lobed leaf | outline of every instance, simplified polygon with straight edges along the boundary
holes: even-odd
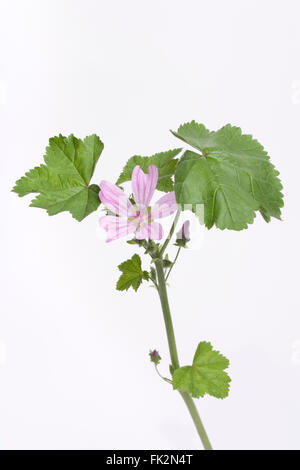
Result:
[[[279,173],[272,164],[267,153],[259,142],[248,135],[242,134],[241,129],[228,124],[215,132],[211,132],[202,125],[193,121],[179,127],[178,131],[172,134],[199,150],[201,154],[189,150],[185,151],[178,163],[175,172],[175,188],[176,199],[179,204],[192,204],[194,212],[197,204],[204,204],[204,223],[208,229],[214,225],[221,229],[241,230],[247,228],[249,224],[253,223],[256,211],[260,211],[265,220],[269,222],[272,217],[280,219],[283,203],[282,186],[278,177]]]
[[[154,155],[149,157],[135,156],[131,157],[127,162],[124,168],[117,181],[118,186],[124,182],[131,180],[132,172],[135,166],[138,165],[141,167],[144,172],[147,172],[150,165],[156,165],[158,169],[159,175],[157,186],[157,189],[164,192],[168,192],[173,190],[173,178],[178,159],[174,158],[180,153],[182,149],[175,149],[164,152],[158,153]]]
[[[83,141],[71,135],[67,138],[61,135],[49,139],[49,145],[46,150],[46,154],[44,157],[45,164],[35,167],[18,180],[13,190],[21,197],[30,193],[40,193],[31,203],[31,206],[46,209],[49,215],[53,215],[65,211],[69,211],[76,220],[80,221],[92,212],[96,210],[100,204],[98,186],[89,184],[94,172],[95,166],[99,158],[104,146],[100,139],[95,135],[88,136]]]
[[[212,345],[208,342],[200,342],[195,353],[192,366],[186,366],[176,369],[173,373],[173,388],[182,390],[187,392],[196,398],[203,397],[206,393],[217,398],[224,398],[228,395],[230,378],[224,370],[229,367],[229,361],[217,351],[213,350]]]
[[[141,265],[141,260],[139,255],[135,254],[132,257],[132,258],[120,264],[118,267],[122,274],[119,279],[117,283],[117,290],[128,290],[131,286],[136,292],[143,280],[149,280],[149,274],[147,271],[143,271]]]

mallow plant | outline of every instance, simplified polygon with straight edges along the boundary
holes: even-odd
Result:
[[[45,209],[51,216],[67,210],[79,222],[99,208],[105,211],[98,221],[105,234],[107,243],[115,243],[124,236],[137,252],[118,266],[120,273],[116,288],[122,292],[131,288],[137,291],[142,283],[150,283],[159,295],[170,354],[169,377],[163,377],[159,371],[160,355],[156,349],[150,351],[150,359],[158,373],[170,388],[178,391],[184,401],[205,449],[210,450],[212,446],[199,415],[194,400],[207,394],[223,400],[229,393],[230,378],[227,372],[230,361],[207,341],[200,340],[190,364],[181,365],[178,355],[167,289],[171,273],[180,253],[189,248],[190,236],[189,216],[180,227],[177,223],[182,212],[193,213],[205,230],[213,228],[241,231],[252,224],[258,211],[267,223],[272,217],[280,219],[283,204],[282,187],[278,174],[261,144],[250,135],[242,134],[240,128],[227,125],[216,131],[210,131],[203,125],[193,121],[180,126],[173,135],[189,146],[185,149],[177,148],[146,157],[136,156],[129,158],[115,184],[104,179],[98,185],[90,182],[104,146],[98,135],[91,135],[82,140],[71,135],[50,138],[43,164],[32,169],[17,181],[13,191],[22,197],[30,193],[37,193],[30,206]],[[168,233],[164,234],[161,220],[168,217],[170,221]],[[167,251],[173,243],[177,248],[176,256],[172,260]],[[150,258],[149,269],[144,269],[140,253]],[[156,198],[155,191],[165,192],[163,196]],[[127,195],[123,186],[129,187]]]

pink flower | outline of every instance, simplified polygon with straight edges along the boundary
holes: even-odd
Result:
[[[177,205],[174,192],[167,193],[156,202],[152,208],[149,205],[156,187],[158,179],[158,170],[156,166],[150,165],[146,175],[138,165],[133,169],[131,182],[135,205],[133,205],[123,191],[115,185],[107,181],[101,181],[99,197],[101,201],[107,209],[117,215],[109,215],[101,217],[99,221],[101,226],[107,233],[107,243],[134,232],[137,239],[143,239],[147,238],[155,240],[160,240],[163,236],[163,230],[161,224],[153,220],[155,219],[165,217],[173,213],[177,210]]]

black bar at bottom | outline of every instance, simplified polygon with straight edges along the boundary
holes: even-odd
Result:
[[[201,464],[208,458],[214,458],[218,456],[226,459],[226,454],[230,454],[231,460],[235,453],[241,463],[245,457],[239,454],[247,452],[251,456],[247,456],[247,463],[251,460],[252,453],[254,463],[261,458],[256,455],[264,451],[225,451],[181,450],[119,450],[0,450],[0,462],[3,464],[5,460],[11,464],[20,459],[24,465],[26,458],[30,457],[30,465],[33,466],[36,461],[40,464],[63,463],[64,460],[68,465],[73,463],[77,465],[85,466],[90,462],[98,468],[99,465],[109,468],[113,466],[124,466],[128,468],[135,468],[139,469],[164,465],[176,465],[177,467]],[[275,451],[266,451],[278,453],[279,449]]]

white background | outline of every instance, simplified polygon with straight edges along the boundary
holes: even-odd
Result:
[[[199,340],[209,340],[231,360],[230,373],[232,380],[230,396],[225,401],[207,397],[197,403],[215,449],[299,449],[300,322],[299,317],[299,126],[300,120],[299,1],[263,0],[192,1],[90,0],[0,1],[1,223],[0,410],[0,449],[72,448],[144,449],[198,449],[198,438],[180,396],[159,379],[148,359],[148,349],[156,347],[163,358],[161,372],[168,374],[168,351],[157,293],[146,285],[137,293],[115,291],[119,263],[134,254],[134,249],[123,241],[105,245],[97,233],[98,212],[79,223],[66,213],[51,218],[43,210],[28,208],[30,198],[19,199],[11,190],[15,180],[40,162],[49,137],[60,133],[82,136],[96,132],[106,144],[93,181],[97,183],[103,178],[115,181],[123,164],[133,154],[148,155],[181,145],[168,131],[193,118],[214,130],[228,122],[237,125],[263,143],[281,173],[285,197],[283,220],[266,224],[259,215],[248,231],[234,232],[202,229],[204,240],[200,250],[186,250],[170,279],[170,295],[181,363],[189,364]]]

